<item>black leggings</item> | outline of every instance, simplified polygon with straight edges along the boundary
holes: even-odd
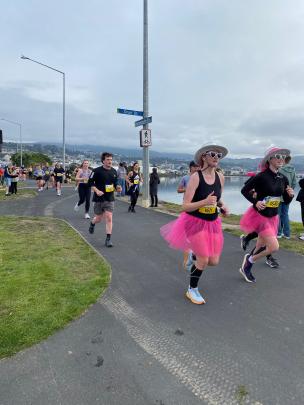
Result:
[[[80,183],[78,187],[79,199],[78,206],[79,206],[85,202],[85,212],[88,213],[90,208],[91,189],[87,184],[82,184]]]
[[[303,201],[299,204],[301,204],[301,216],[303,227],[304,225],[304,201]]]
[[[155,206],[156,208],[158,205],[158,198],[157,194],[150,194],[151,200],[151,206]]]
[[[139,196],[139,192],[138,187],[136,190],[132,192],[131,190],[130,194],[131,202],[131,207],[134,208],[137,202],[138,196]]]
[[[17,194],[17,182],[11,182],[10,191],[12,194]]]

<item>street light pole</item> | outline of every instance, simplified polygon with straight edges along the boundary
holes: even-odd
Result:
[[[62,122],[63,120],[63,134],[62,138],[63,146],[63,167],[65,170],[65,74],[64,72],[45,64],[38,61],[22,55],[21,58],[22,59],[31,61],[45,67],[62,74],[63,78],[63,115]]]
[[[0,119],[2,120],[12,124],[19,126],[19,131],[20,149],[20,166],[24,165],[23,164],[23,151],[22,134],[22,127],[21,123],[20,123],[3,118]],[[18,151],[18,146],[17,148],[17,153]]]
[[[143,3],[143,118],[149,117],[149,107],[148,98],[149,94],[148,79],[148,0],[144,0]],[[143,175],[144,179],[143,188],[143,205],[148,208],[149,204],[149,147],[145,146],[143,149]],[[149,124],[143,125],[143,130],[149,129]]]

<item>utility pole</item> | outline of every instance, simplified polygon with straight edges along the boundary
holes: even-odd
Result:
[[[149,104],[148,99],[149,95],[148,78],[148,0],[143,0],[143,119],[147,118],[149,114]],[[142,202],[145,207],[149,207],[149,146],[145,146],[143,149],[143,179],[144,177],[143,186],[143,191]],[[143,124],[143,130],[149,129],[149,124]]]

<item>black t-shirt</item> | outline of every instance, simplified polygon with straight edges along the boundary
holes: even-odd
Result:
[[[59,178],[62,178],[64,173],[65,173],[65,170],[61,167],[57,168],[56,166],[54,169],[54,175]]]
[[[96,188],[104,193],[102,196],[98,196],[94,191],[93,202],[114,201],[114,191],[117,185],[117,173],[114,168],[106,169],[102,166],[100,166],[92,171],[88,184],[90,186],[95,186]]]
[[[272,217],[278,214],[278,207],[280,202],[280,198],[283,197],[284,202],[288,204],[292,201],[292,197],[289,196],[285,188],[289,185],[288,180],[285,176],[280,173],[275,173],[268,168],[264,171],[258,174],[247,181],[243,187],[241,191],[245,198],[253,204],[253,208],[260,214],[265,217]],[[264,201],[267,207],[263,210],[258,211],[255,204],[259,201]],[[254,190],[257,195],[255,199],[253,196],[252,190]]]

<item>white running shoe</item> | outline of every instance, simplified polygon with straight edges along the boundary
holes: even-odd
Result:
[[[84,218],[86,219],[90,219],[90,215],[87,213],[86,212]]]
[[[74,207],[74,211],[77,211],[75,212],[79,211],[79,208],[78,201]]]
[[[199,292],[198,289],[199,288],[193,288],[189,287],[186,293],[186,297],[193,303],[198,305],[205,304],[206,302]]]

